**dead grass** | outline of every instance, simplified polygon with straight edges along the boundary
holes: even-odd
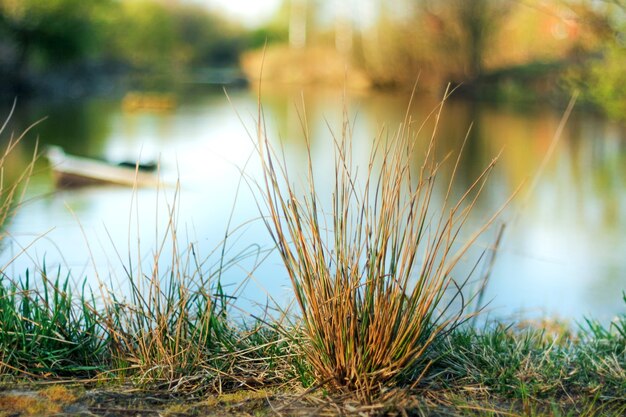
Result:
[[[260,106],[258,128],[258,149],[264,172],[264,182],[260,184],[268,229],[277,247],[292,284],[301,315],[304,335],[303,350],[317,383],[339,391],[351,392],[368,402],[386,389],[397,384],[416,386],[430,366],[429,351],[434,341],[454,327],[464,316],[464,303],[454,304],[467,277],[454,277],[454,267],[498,213],[461,242],[459,235],[497,159],[490,164],[460,198],[453,200],[452,189],[460,152],[439,204],[435,205],[435,185],[441,165],[447,158],[436,157],[437,125],[445,98],[429,117],[435,118],[435,129],[423,138],[422,126],[415,130],[415,122],[408,112],[402,125],[388,138],[382,134],[373,142],[367,167],[357,166],[352,158],[352,127],[345,116],[340,133],[334,134],[334,187],[331,196],[319,196],[320,190],[316,185],[306,119],[302,115],[301,121],[309,153],[308,170],[304,191],[298,190],[280,156],[273,150],[264,128]],[[426,155],[417,155],[417,142],[427,140]],[[417,172],[412,164],[417,159],[422,160]],[[330,197],[330,208],[323,204]]]
[[[116,367],[112,375],[121,376],[131,376],[139,382],[162,384],[171,389],[197,379],[208,359],[219,353],[223,343],[228,343],[230,328],[226,320],[226,298],[221,291],[216,274],[206,271],[205,260],[198,257],[192,245],[182,246],[178,236],[178,206],[179,188],[177,187],[171,202],[166,202],[167,222],[147,263],[142,260],[141,255],[134,266],[130,261],[125,266],[126,278],[130,284],[129,294],[122,298],[111,292],[104,293],[105,308],[102,319]]]

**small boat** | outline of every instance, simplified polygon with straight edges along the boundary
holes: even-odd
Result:
[[[160,182],[156,172],[157,164],[152,162],[144,164],[128,162],[115,163],[89,158],[70,155],[66,154],[63,149],[57,146],[51,146],[47,148],[46,156],[52,168],[56,186],[60,188],[69,188],[93,185],[115,185],[135,187],[158,187]]]

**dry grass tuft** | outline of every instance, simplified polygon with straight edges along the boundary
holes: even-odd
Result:
[[[148,259],[139,258],[133,266],[129,259],[125,265],[130,290],[123,298],[107,289],[103,291],[104,307],[101,320],[112,364],[109,374],[113,377],[130,378],[135,382],[153,387],[158,387],[177,392],[219,392],[235,388],[249,388],[281,381],[286,366],[289,347],[283,337],[260,322],[239,325],[230,320],[230,309],[248,278],[244,277],[235,289],[226,295],[221,283],[222,273],[247,258],[259,261],[257,246],[251,245],[232,254],[225,240],[206,257],[201,257],[193,243],[181,243],[178,226],[179,191],[177,187],[171,203],[167,202],[167,224],[163,230],[158,228],[159,240]],[[211,258],[215,254],[220,256],[216,259]]]
[[[178,187],[172,204],[167,205],[167,224],[145,268],[140,257],[134,267],[130,261],[125,267],[130,288],[127,297],[121,298],[111,292],[104,293],[105,309],[102,320],[117,369],[113,374],[133,376],[142,381],[164,385],[171,390],[195,380],[204,362],[218,351],[223,340],[227,339],[229,330],[226,321],[226,297],[222,294],[216,277],[203,269],[205,261],[198,258],[192,244],[186,247],[180,245],[177,225],[178,205]]]
[[[323,203],[329,196],[320,196],[316,182],[305,118],[301,118],[309,152],[307,181],[302,193],[292,183],[285,165],[272,148],[265,131],[259,104],[258,149],[264,173],[264,183],[260,185],[267,214],[266,223],[288,273],[301,311],[304,335],[303,350],[317,383],[345,392],[356,392],[361,399],[369,402],[388,387],[399,383],[414,386],[419,383],[430,365],[429,350],[437,338],[451,329],[464,317],[463,304],[457,309],[452,301],[460,295],[466,276],[459,280],[453,277],[454,268],[476,239],[493,221],[497,213],[463,242],[459,240],[460,233],[495,163],[497,157],[458,199],[453,198],[453,183],[461,152],[457,158],[449,183],[444,185],[442,201],[436,204],[435,184],[442,161],[436,158],[437,126],[445,98],[429,117],[434,118],[435,127],[427,142],[426,151],[422,158],[417,152],[423,126],[416,130],[410,114],[388,140],[382,133],[374,142],[364,176],[352,158],[352,127],[345,116],[340,136],[334,136],[334,186],[329,213],[325,214]],[[419,156],[422,162],[416,171],[414,163]]]

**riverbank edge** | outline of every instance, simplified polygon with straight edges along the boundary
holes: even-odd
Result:
[[[78,338],[62,341],[63,326],[72,327],[71,323],[54,323],[57,334],[57,352],[50,352],[51,360],[45,363],[39,353],[26,350],[19,340],[44,347],[47,336],[40,334],[16,334],[3,326],[0,333],[0,417],[25,417],[63,414],[76,416],[97,415],[114,417],[129,415],[181,417],[207,415],[352,415],[356,416],[401,415],[445,416],[621,416],[626,412],[626,313],[606,326],[589,319],[576,331],[557,321],[528,322],[507,324],[495,322],[480,328],[462,325],[429,349],[430,366],[427,374],[417,386],[384,386],[374,401],[362,402],[350,393],[327,390],[323,384],[316,384],[302,355],[300,329],[294,326],[288,331],[277,323],[260,320],[248,325],[226,321],[221,324],[229,327],[213,347],[197,349],[201,355],[185,367],[168,370],[175,378],[146,371],[147,367],[166,367],[165,361],[156,357],[164,351],[144,352],[152,357],[138,357],[137,352],[127,351],[128,358],[114,358],[115,337],[86,332]],[[6,318],[8,296],[5,292],[0,298],[0,313]],[[108,348],[92,352],[93,345],[104,343]],[[85,305],[85,300],[74,299],[70,305]],[[40,328],[50,327],[43,319]],[[76,348],[85,350],[78,357]],[[82,336],[83,345],[76,344]],[[138,336],[133,343],[140,344]]]

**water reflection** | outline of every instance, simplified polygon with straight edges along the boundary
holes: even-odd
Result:
[[[521,311],[526,315],[547,314],[577,319],[588,313],[605,320],[624,309],[620,293],[626,289],[626,151],[625,129],[591,114],[576,112],[566,127],[555,154],[528,198],[523,190],[506,212],[507,229],[487,291],[490,313],[501,317]],[[252,190],[259,171],[253,155],[254,145],[245,128],[253,134],[257,112],[255,92],[233,91],[228,101],[222,92],[195,92],[178,98],[179,107],[166,112],[124,112],[118,100],[94,99],[78,102],[21,104],[11,126],[15,131],[44,116],[49,118],[34,129],[42,144],[62,145],[69,153],[106,157],[111,159],[160,158],[163,177],[172,184],[179,178],[182,185],[178,215],[181,239],[195,242],[197,251],[207,255],[222,241],[230,214],[234,226],[260,216]],[[49,268],[71,269],[75,277],[92,276],[97,268],[101,277],[116,276],[122,287],[124,274],[121,265],[138,251],[147,257],[157,237],[156,224],[164,221],[174,190],[139,191],[111,187],[53,192],[48,170],[41,161],[30,192],[30,201],[18,212],[8,229],[16,241],[4,251],[4,261],[33,242],[33,236],[45,234],[8,268],[16,274],[45,261]],[[503,154],[472,218],[475,226],[490,216],[523,181],[531,182],[552,141],[562,113],[547,108],[517,109],[451,100],[444,107],[438,126],[441,156],[459,148],[469,131],[469,137],[459,169],[455,190],[459,196],[501,150]],[[270,137],[279,139],[289,166],[299,172],[306,162],[303,122],[308,128],[316,166],[320,167],[321,184],[331,184],[329,126],[339,135],[344,108],[353,124],[356,159],[365,160],[372,139],[381,133],[391,137],[405,118],[409,97],[383,93],[352,95],[345,99],[337,91],[267,91],[264,96],[264,115]],[[263,301],[265,290],[279,301],[289,299],[288,282],[276,256],[268,258],[255,270],[256,258],[250,257],[229,272],[228,280],[237,281],[253,270],[256,283],[251,283],[245,297]],[[233,255],[255,243],[266,249],[272,246],[261,221],[247,223],[231,238]],[[415,97],[409,110],[412,125],[419,126],[437,105],[435,97]],[[433,116],[425,125],[417,146],[425,147],[436,120]],[[32,134],[18,158],[25,161],[36,137]],[[491,244],[492,234],[478,242],[483,248]],[[240,181],[244,167],[250,184]],[[451,172],[452,162],[443,169],[444,177]],[[137,249],[137,236],[141,237],[141,249]]]

